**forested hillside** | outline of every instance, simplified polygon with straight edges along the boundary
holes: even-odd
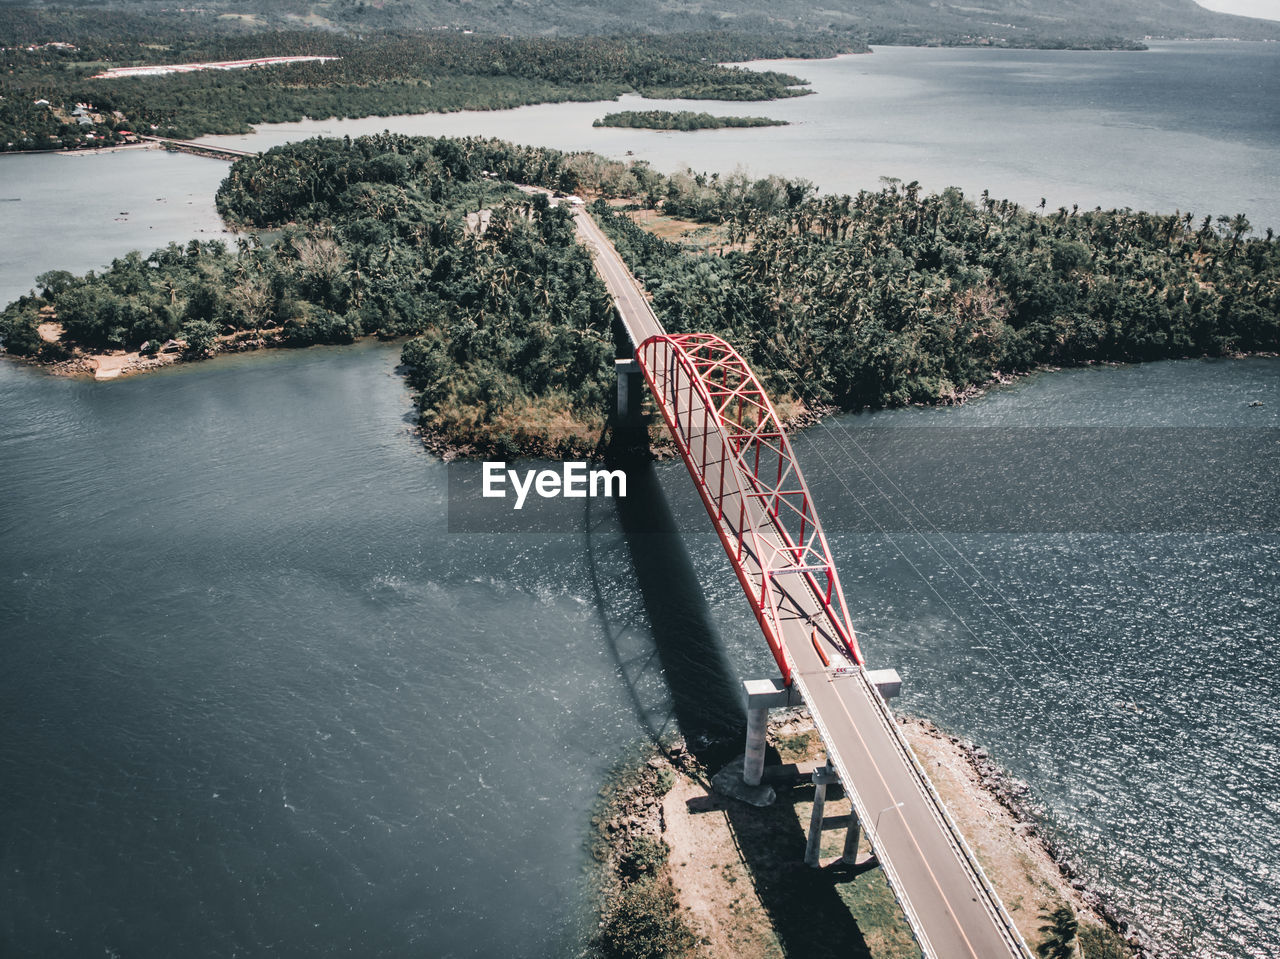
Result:
[[[718,0],[552,0],[512,4],[502,0],[389,0],[375,7],[366,0],[337,0],[314,7],[339,22],[380,22],[403,24],[447,24],[479,30],[502,30],[526,33],[600,33],[624,29],[669,32],[726,28],[767,31],[785,30],[854,29],[865,33],[876,42],[923,42],[963,43],[984,40],[1015,44],[1087,43],[1116,38],[1140,39],[1145,36],[1280,38],[1280,25],[1214,13],[1189,0],[986,0],[978,5],[917,0]]]
[[[62,149],[118,143],[127,132],[182,138],[245,131],[253,124],[313,117],[347,117],[509,107],[532,103],[608,99],[632,91],[656,98],[763,100],[804,94],[795,77],[723,67],[721,63],[763,58],[820,57],[867,50],[870,42],[1140,48],[1142,36],[1232,36],[1280,39],[1280,24],[1226,17],[1203,10],[1189,0],[1067,0],[1000,0],[981,8],[908,0],[841,1],[815,9],[800,0],[765,5],[756,0],[721,0],[721,5],[642,0],[634,4],[556,0],[536,4],[491,0],[341,0],[312,4],[285,0],[214,0],[197,8],[175,10],[168,3],[121,0],[117,4],[31,7],[0,2],[0,151]],[[331,61],[114,79],[94,78],[108,68],[263,58],[294,55],[336,57]]]
[[[627,32],[672,33],[733,30],[742,32],[787,33],[835,30],[861,32],[877,42],[1001,43],[1019,45],[1089,44],[1150,36],[1280,38],[1280,24],[1213,13],[1190,0],[985,0],[980,5],[927,0],[789,0],[514,0],[206,0],[198,10],[265,26],[306,25],[352,30],[453,28],[493,34],[540,35],[563,34],[583,35]],[[154,12],[173,9],[168,0],[116,0],[114,9]]]

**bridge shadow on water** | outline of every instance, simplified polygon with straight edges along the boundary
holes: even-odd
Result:
[[[596,531],[610,519],[593,515],[592,499],[585,500],[588,562],[602,629],[640,719],[654,742],[679,730],[698,759],[709,766],[730,759],[745,730],[745,713],[735,674],[726,659],[683,538],[663,491],[651,459],[612,448],[606,456],[611,467],[627,470],[627,496],[613,500],[625,550],[611,550]]]
[[[746,719],[741,686],[725,655],[684,540],[659,481],[656,467],[647,454],[614,447],[606,454],[610,466],[628,472],[627,496],[614,501],[625,550],[614,539],[612,523],[586,500],[586,552],[602,630],[641,723],[654,744],[679,730],[698,761],[713,773],[742,752]],[[866,870],[845,866],[814,869],[803,864],[806,835],[795,806],[812,800],[813,786],[779,786],[776,805],[763,810],[714,795],[705,798],[705,811],[723,810],[761,901],[787,955],[871,957],[868,945],[838,886]],[[766,762],[777,763],[780,757],[771,746]],[[868,876],[856,883],[860,887],[878,878]],[[837,785],[828,794],[833,799],[840,794]]]

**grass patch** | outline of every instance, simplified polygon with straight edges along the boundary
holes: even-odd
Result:
[[[774,742],[782,761],[787,763],[803,761],[811,756],[819,744],[819,737],[815,731],[807,731],[791,735],[783,735],[776,738]]]
[[[1127,959],[1134,954],[1118,933],[1109,928],[1095,925],[1081,925],[1078,931],[1078,946],[1083,959]]]
[[[648,878],[624,885],[607,906],[597,947],[600,955],[609,959],[675,959],[691,954],[699,943],[682,917],[670,880],[664,876]]]

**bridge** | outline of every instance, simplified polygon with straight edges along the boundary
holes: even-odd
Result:
[[[139,139],[145,142],[152,143],[169,151],[184,152],[194,155],[230,161],[234,161],[243,157],[256,156],[257,153],[183,140],[139,134]]]
[[[591,251],[634,347],[635,362],[683,459],[779,668],[781,681],[748,684],[748,726],[744,781],[759,784],[763,765],[767,707],[804,700],[827,749],[827,767],[815,774],[816,793],[808,859],[815,862],[826,784],[839,779],[855,808],[845,846],[847,859],[856,854],[860,829],[865,832],[923,953],[929,959],[1028,959],[1030,952],[903,737],[883,695],[883,680],[868,671],[851,622],[835,565],[801,469],[769,396],[735,349],[721,338],[708,334],[667,335],[635,279],[602,231],[584,210],[575,213],[579,238]],[[639,398],[631,394],[620,380],[620,414],[634,413]]]

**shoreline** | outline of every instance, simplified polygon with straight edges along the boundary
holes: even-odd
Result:
[[[123,143],[100,147],[61,148],[45,150],[12,150],[0,151],[0,156],[15,156],[50,155],[64,157],[86,156],[106,154],[127,151],[157,149],[163,149],[158,145],[151,142],[145,143]]]
[[[50,376],[84,379],[101,382],[141,375],[176,366],[203,363],[230,356],[266,350],[307,349],[311,346],[292,346],[271,335],[273,331],[259,331],[256,337],[245,331],[225,337],[214,354],[200,359],[188,359],[177,353],[144,356],[137,351],[75,352],[69,357],[52,362],[0,352],[0,359],[35,368]],[[1232,360],[1280,357],[1280,353],[1261,351],[1212,356],[1207,354],[1128,363],[1117,361],[1095,361],[1070,367],[1046,365],[1011,373],[998,373],[984,383],[972,385],[936,404],[914,403],[907,406],[923,409],[961,406],[988,393],[1033,376],[1083,368],[1138,366],[1146,362],[1170,362],[1182,360]],[[463,442],[416,423],[410,429],[428,452],[446,462],[461,459],[484,459],[487,437],[481,435]],[[786,410],[778,410],[788,436],[796,435],[834,416],[908,407],[882,407],[850,412],[828,405],[810,407],[801,400],[787,397]],[[647,443],[641,454],[658,461],[673,459],[678,455],[659,419],[650,423]],[[558,442],[547,435],[521,446],[515,455],[522,459],[561,459]],[[601,435],[589,454],[576,445],[574,456],[585,455],[590,461],[604,461],[612,428],[606,417],[601,416]],[[368,333],[347,344],[311,344],[315,346],[346,347],[371,342],[392,343],[409,337],[383,339]]]
[[[1128,915],[1085,879],[1073,849],[1043,833],[1043,817],[1037,814],[1030,785],[1013,776],[995,762],[986,749],[965,738],[950,733],[927,718],[905,715],[899,717],[901,723],[916,733],[907,733],[912,748],[919,755],[926,740],[936,740],[942,750],[951,749],[963,759],[972,783],[1003,809],[1014,822],[1013,831],[1058,871],[1064,892],[1069,891],[1081,911],[1091,914],[1124,940],[1135,956],[1145,959],[1172,959],[1172,954],[1162,952],[1146,928],[1141,916]]]
[[[654,748],[618,772],[602,792],[601,807],[593,818],[595,857],[603,874],[598,903],[603,942],[624,923],[634,923],[637,902],[653,910],[645,925],[665,928],[673,943],[701,943],[670,954],[767,959],[812,951],[817,944],[805,942],[806,926],[846,927],[874,959],[898,959],[919,953],[882,873],[865,856],[871,852],[864,837],[857,866],[842,861],[843,823],[849,804],[837,786],[829,792],[820,868],[803,866],[804,836],[812,806],[809,776],[823,762],[821,742],[804,707],[777,712],[769,723],[769,745],[798,775],[774,782],[778,797],[772,806],[756,808],[714,792],[710,773],[680,740]],[[1138,917],[1124,916],[1080,876],[1069,851],[1045,837],[1026,801],[1031,789],[1002,770],[981,747],[948,733],[926,718],[897,716],[911,747],[1033,950],[1045,912],[1068,904],[1092,944],[1135,959],[1163,959]]]

